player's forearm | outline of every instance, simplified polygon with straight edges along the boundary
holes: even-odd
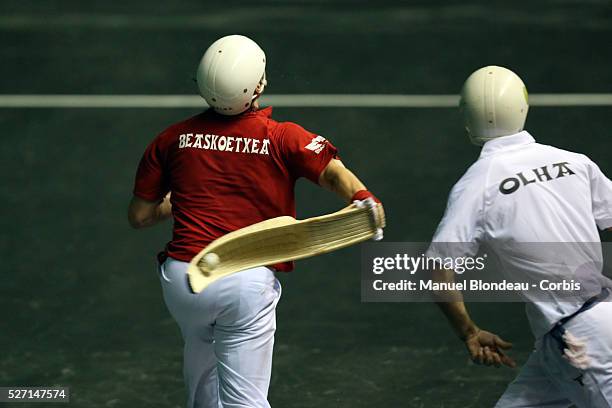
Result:
[[[163,203],[163,202],[158,205],[149,213],[144,215],[136,216],[130,216],[129,221],[131,226],[136,229],[144,228],[153,226],[166,219],[170,217],[167,212]]]
[[[367,189],[366,188],[363,183],[348,169],[344,168],[345,169],[339,173],[337,178],[335,184],[333,184],[333,191],[343,199],[348,202],[350,202],[352,197],[359,191]]]
[[[136,229],[149,227],[171,217],[172,213],[172,208],[170,200],[170,192],[163,200],[157,203],[152,202],[148,202],[137,197],[133,198],[130,204],[128,212],[128,220],[131,226]]]
[[[453,328],[458,337],[463,340],[467,338],[478,331],[478,328],[471,319],[463,302],[436,302],[438,306],[442,311]]]
[[[333,159],[321,175],[319,182],[321,186],[335,193],[349,203],[356,192],[367,189],[366,188],[363,183],[348,169],[339,160]]]
[[[172,215],[172,207],[170,199],[170,193],[168,193],[166,197],[163,200],[157,207],[156,212],[157,212],[156,217],[158,222],[165,220],[171,217]]]
[[[471,335],[477,332],[479,329],[471,319],[463,301],[463,297],[460,291],[453,290],[449,291],[434,292],[434,297],[438,306],[444,314],[456,333],[458,337],[464,340]],[[432,273],[433,281],[448,283],[454,281],[454,272],[447,270],[437,270]]]

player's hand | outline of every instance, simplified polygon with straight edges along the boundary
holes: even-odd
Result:
[[[512,368],[516,367],[515,361],[504,353],[504,350],[512,349],[512,344],[505,341],[495,334],[479,329],[467,337],[464,341],[473,362],[477,364],[500,367],[502,364]]]
[[[590,365],[590,360],[587,352],[585,339],[577,338],[572,335],[568,330],[563,335],[563,339],[567,348],[564,348],[563,353],[563,357],[573,366],[581,370],[586,370]]]
[[[361,200],[354,200],[353,203],[357,208],[368,208],[373,216],[376,227],[376,232],[372,240],[379,241],[383,239],[383,229],[386,225],[385,213],[383,207],[381,203],[376,201],[374,195]]]

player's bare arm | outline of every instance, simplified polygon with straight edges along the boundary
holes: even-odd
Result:
[[[435,293],[437,299],[436,302],[450,323],[459,338],[464,342],[472,360],[477,364],[492,365],[499,367],[503,365],[514,368],[517,364],[509,357],[503,351],[512,348],[512,344],[503,340],[498,336],[494,334],[480,329],[471,319],[464,302],[460,291],[443,291],[445,292]],[[432,277],[434,281],[448,283],[453,282],[455,273],[451,270],[440,269],[432,272]]]
[[[319,178],[319,184],[325,188],[335,193],[348,202],[350,202],[358,191],[366,190],[365,185],[348,169],[344,165],[339,159],[332,159],[320,175]]]
[[[134,195],[128,207],[128,221],[133,228],[138,229],[152,226],[171,217],[171,210],[170,193],[168,193],[162,200],[154,202],[148,201]]]

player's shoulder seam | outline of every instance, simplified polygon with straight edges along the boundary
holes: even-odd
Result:
[[[302,131],[306,131],[306,129],[302,126],[297,123],[289,121],[286,121],[282,122],[277,122],[277,125],[284,130],[287,130],[293,128]]]
[[[473,163],[455,183],[451,189],[450,197],[464,196],[467,191],[474,198],[476,198],[484,203],[486,190],[486,181],[488,177],[490,166],[489,160],[485,161],[483,160],[478,160]]]
[[[481,158],[470,165],[462,177],[466,179],[473,179],[486,177],[489,172],[492,165],[492,161],[490,157]]]
[[[276,128],[273,133],[282,138],[289,132],[304,133],[310,134],[313,133],[309,131],[302,126],[294,122],[288,121],[282,122],[276,122]]]

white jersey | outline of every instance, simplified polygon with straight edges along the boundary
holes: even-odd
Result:
[[[602,262],[600,239],[597,229],[612,228],[612,183],[588,157],[549,146],[538,144],[528,132],[523,131],[517,134],[492,140],[485,144],[479,158],[452,189],[445,214],[433,238],[432,242],[462,242],[470,245],[446,246],[451,253],[429,253],[430,256],[475,256],[482,244],[493,250],[504,264],[503,273],[511,274],[514,280],[529,280],[546,279],[552,273],[575,273],[580,266],[577,260],[589,260],[597,275],[597,283],[581,293],[582,299],[559,298],[554,292],[546,293],[547,299],[528,303],[527,312],[534,336],[540,337],[562,318],[576,312],[588,297],[598,294],[603,286],[610,287],[612,283],[601,274]],[[594,245],[557,247],[557,252],[530,250],[529,244],[521,247],[519,243],[597,243]]]

